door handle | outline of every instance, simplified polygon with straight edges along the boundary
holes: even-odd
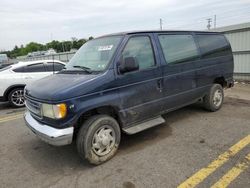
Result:
[[[162,92],[163,80],[164,79],[158,79],[157,82],[157,91],[158,89],[161,93]]]

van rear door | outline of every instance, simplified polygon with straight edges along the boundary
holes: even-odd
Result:
[[[215,82],[215,79],[222,78],[226,80],[230,79],[233,80],[233,68],[234,70],[233,61],[233,57],[231,48],[229,43],[226,39],[224,35],[219,33],[196,33],[196,39],[200,48],[202,56],[202,61],[199,66],[199,70],[197,72],[197,87],[203,87],[203,89],[206,85],[206,89],[210,89],[211,85]]]

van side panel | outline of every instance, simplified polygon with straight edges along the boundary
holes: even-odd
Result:
[[[163,92],[164,98],[162,101],[164,105],[164,112],[184,106],[193,102],[201,97],[197,91],[196,78],[196,70],[200,63],[199,54],[198,48],[193,38],[192,32],[177,32],[179,33],[171,32],[164,33],[160,33],[155,35],[155,39],[158,44],[158,50],[161,55],[161,66],[163,73]],[[188,51],[194,52],[187,55],[187,50]],[[195,56],[191,55],[194,53],[197,54]],[[175,44],[179,47],[174,47]],[[175,61],[171,56],[175,58]],[[183,57],[183,53],[185,57]]]
[[[234,70],[233,57],[231,47],[224,35],[216,33],[215,34],[211,33],[196,33],[196,40],[200,49],[201,53],[201,60],[202,60],[198,67],[196,72],[197,82],[197,87],[199,87],[208,86],[213,84],[217,78],[221,78],[225,80],[227,82],[233,83],[233,68]]]

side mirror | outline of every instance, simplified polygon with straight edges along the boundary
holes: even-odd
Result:
[[[123,59],[119,67],[120,74],[121,72],[122,74],[128,72],[139,70],[139,65],[136,59],[137,58],[131,57],[125,57],[127,58]]]

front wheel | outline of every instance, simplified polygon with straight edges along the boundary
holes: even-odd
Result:
[[[24,94],[24,88],[16,88],[14,89],[9,93],[8,98],[10,105],[14,107],[24,107],[25,103]]]
[[[92,164],[98,165],[107,161],[112,158],[115,154],[119,146],[121,134],[119,125],[115,119],[109,116],[105,115],[95,115],[87,120],[82,126],[79,131],[77,137],[77,149],[79,154],[81,158],[86,159]]]
[[[204,107],[208,110],[213,112],[219,110],[221,107],[223,103],[224,99],[224,92],[222,86],[219,84],[214,84],[210,89],[209,93],[204,97]]]

